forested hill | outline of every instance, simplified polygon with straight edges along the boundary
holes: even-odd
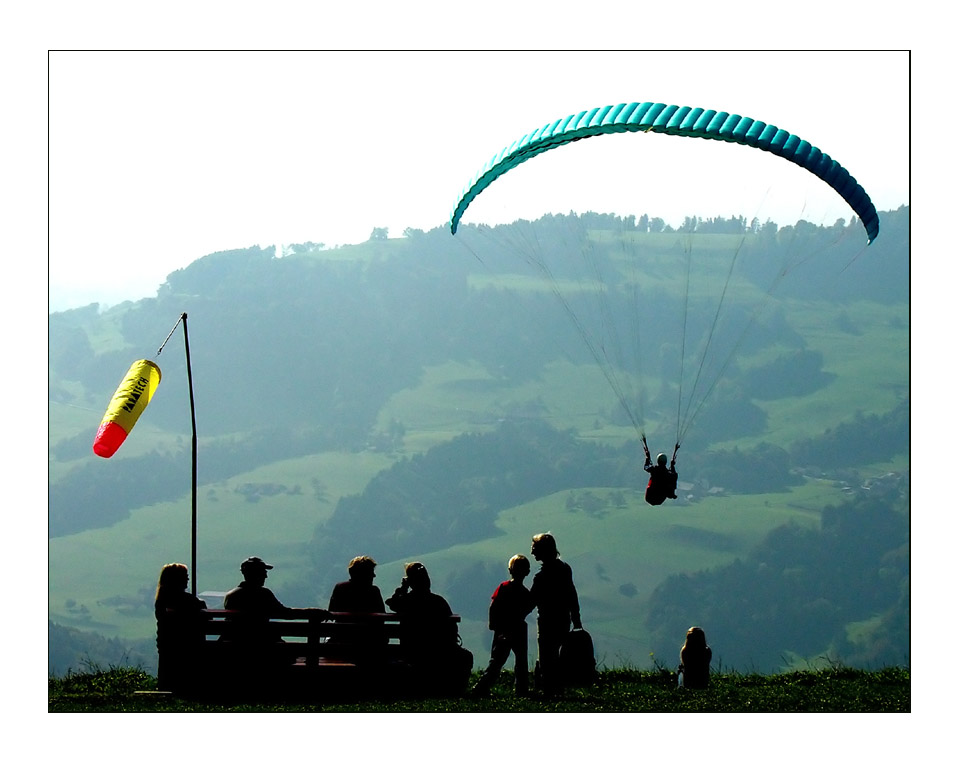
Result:
[[[429,232],[411,231],[401,240],[373,238],[366,245],[329,251],[311,243],[295,246],[282,258],[271,248],[214,253],[170,275],[155,298],[119,305],[101,314],[97,305],[50,315],[50,401],[97,411],[134,357],[150,358],[178,315],[186,310],[190,315],[196,402],[203,438],[204,479],[216,481],[264,463],[332,448],[359,449],[390,433],[377,433],[377,414],[390,396],[417,383],[426,367],[453,361],[480,363],[503,387],[536,378],[557,357],[590,364],[589,350],[552,293],[471,288],[471,279],[524,268],[518,257],[487,247],[465,227],[466,250],[444,227]],[[825,298],[835,303],[859,300],[907,303],[908,209],[881,216],[882,236],[867,249],[856,226],[777,228],[735,221],[687,221],[705,239],[734,225],[745,243],[739,264],[746,278],[766,283],[770,269],[785,262],[780,250],[818,254],[829,248],[829,257],[805,256],[796,274],[778,281],[778,297]],[[105,503],[100,491],[108,463],[88,458],[92,434],[87,427],[51,432],[50,534],[54,536],[114,522],[138,505],[172,497],[184,482],[186,465],[174,445],[139,457],[144,467],[124,472]],[[711,440],[762,431],[764,415],[750,401],[774,391],[796,395],[825,384],[821,358],[775,313],[764,331],[795,347],[747,375],[732,367],[725,374],[722,404],[702,411],[690,445],[706,446]],[[149,422],[160,429],[185,434],[186,391],[167,384],[150,406]],[[650,294],[643,309],[650,316],[682,314],[682,295]],[[587,215],[575,221],[579,228],[625,230],[624,220],[606,215]],[[690,233],[651,233],[659,250],[670,250],[691,237]],[[186,376],[182,355],[163,355],[165,377]],[[539,222],[549,231],[563,232],[571,220],[559,215]],[[637,230],[640,222],[629,220],[625,229]]]
[[[237,561],[220,550],[271,548],[287,578],[277,590],[284,602],[321,605],[351,555],[369,553],[385,564],[430,556],[438,585],[464,619],[466,639],[485,638],[485,610],[509,553],[496,544],[508,515],[523,535],[570,523],[565,548],[580,547],[584,608],[599,620],[595,636],[600,648],[642,657],[675,653],[679,625],[707,618],[736,667],[775,671],[787,654],[806,658],[824,651],[871,665],[908,656],[909,334],[909,209],[881,213],[880,237],[867,248],[859,222],[779,228],[756,221],[690,219],[676,232],[645,216],[559,215],[494,228],[464,225],[454,238],[445,227],[389,239],[380,228],[362,245],[329,249],[316,243],[216,252],[170,274],[153,299],[53,313],[49,318],[49,536],[64,560],[122,547],[113,578],[51,575],[51,621],[63,643],[73,634],[60,626],[149,639],[156,557],[183,557],[183,529],[162,528],[172,504],[190,504],[190,419],[185,358],[176,336],[160,357],[164,380],[133,435],[110,461],[92,456],[91,443],[109,396],[134,359],[151,358],[182,312],[188,314],[199,444],[198,480],[202,516],[225,534],[203,544],[205,586],[221,590],[235,584]],[[684,372],[703,383],[682,439],[680,501],[654,511],[645,505],[637,413],[653,449],[668,450],[677,438],[680,390],[695,388],[674,374],[685,353]],[[716,362],[693,359],[710,342],[725,349]],[[632,369],[625,349],[640,351],[646,365]],[[527,511],[539,513],[536,528],[516,518]],[[674,275],[699,269],[700,282]],[[591,276],[579,275],[588,252]]]

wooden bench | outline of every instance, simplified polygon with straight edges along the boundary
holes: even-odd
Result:
[[[257,625],[256,640],[249,639],[249,622],[245,622],[243,613],[225,610],[207,610],[200,653],[190,656],[190,693],[198,695],[257,695],[272,694],[317,696],[322,695],[337,696],[376,693],[410,694],[431,686],[417,666],[411,665],[403,638],[405,617],[394,613],[353,614],[349,613],[330,613],[330,619],[325,621],[304,617],[285,619],[273,618]],[[469,674],[469,667],[465,672],[446,669],[435,673],[440,683],[437,688],[442,694],[464,692]],[[451,631],[455,633],[461,616],[449,616]],[[176,656],[161,656],[160,660],[177,660]]]

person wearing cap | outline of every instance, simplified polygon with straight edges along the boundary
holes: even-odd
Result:
[[[270,641],[266,632],[266,625],[270,618],[291,619],[307,618],[325,620],[329,619],[329,612],[320,608],[291,608],[282,604],[270,589],[264,586],[267,576],[267,571],[274,568],[258,557],[249,557],[241,563],[240,569],[244,580],[224,596],[224,609],[241,612],[244,625],[243,639],[257,641]]]

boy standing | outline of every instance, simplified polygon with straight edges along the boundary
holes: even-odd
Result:
[[[494,592],[489,610],[489,627],[494,633],[489,664],[472,690],[474,695],[487,695],[496,681],[512,650],[515,657],[515,685],[517,695],[526,695],[528,691],[528,643],[526,617],[533,609],[534,605],[531,593],[523,584],[523,580],[530,572],[530,564],[527,558],[518,554],[509,559],[508,568],[511,579],[501,583]]]

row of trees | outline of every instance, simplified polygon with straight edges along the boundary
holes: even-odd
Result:
[[[122,306],[101,317],[94,307],[50,316],[50,398],[100,408],[133,356],[150,357],[186,304],[189,308],[198,424],[204,437],[201,479],[218,480],[264,463],[330,448],[363,449],[375,436],[377,413],[392,394],[416,384],[423,368],[452,360],[483,363],[493,377],[507,385],[537,378],[546,364],[558,358],[592,365],[591,352],[555,295],[532,290],[471,287],[471,276],[522,269],[516,253],[490,245],[471,257],[456,249],[444,229],[408,239],[370,242],[374,252],[367,260],[335,261],[317,257],[314,248],[298,257],[277,258],[272,247],[215,253],[171,274],[156,298]],[[688,446],[701,451],[716,440],[763,433],[766,416],[754,401],[775,396],[808,394],[829,382],[819,354],[808,350],[780,312],[774,311],[738,342],[741,353],[775,345],[793,347],[763,366],[744,371],[730,364],[714,394],[699,413]],[[55,535],[114,523],[137,506],[172,497],[184,483],[182,454],[163,452],[138,459],[105,491],[103,465],[78,461],[88,455],[93,432],[83,432],[70,439],[52,439],[51,454],[59,461],[79,463],[50,485],[50,532]],[[652,420],[667,420],[676,403],[668,360],[679,350],[654,332],[638,334],[641,355],[662,366],[663,387],[648,394],[647,408]],[[662,289],[649,288],[639,296],[646,316],[686,318],[690,325],[710,326],[711,306]],[[603,313],[584,309],[582,331],[603,330],[628,335],[638,296],[625,289],[606,293]],[[148,414],[152,426],[185,434],[189,432],[187,386],[165,381]],[[548,246],[568,240],[572,228],[577,235],[622,222],[617,217],[593,215],[548,217],[540,234]],[[799,445],[795,460],[802,464],[848,463],[860,450],[841,429],[830,434],[837,447]],[[90,337],[106,334],[105,325],[117,325],[126,345],[95,352]],[[162,359],[165,380],[186,378],[183,356],[168,348]],[[613,243],[595,250],[600,268],[614,268],[620,250]],[[884,216],[885,237],[896,237],[900,214]],[[746,274],[752,273],[763,259],[761,250],[744,257]],[[572,264],[579,254],[557,250],[557,268],[562,274],[568,255]],[[734,304],[726,312],[742,323],[750,313]],[[623,421],[623,410],[613,406],[605,415],[613,421]],[[812,243],[830,233],[815,229],[806,234]],[[97,396],[76,401],[77,385]]]
[[[647,623],[653,635],[653,653],[670,664],[678,653],[677,636],[693,624],[709,624],[708,638],[723,649],[715,658],[724,668],[769,673],[782,666],[790,651],[799,656],[820,656],[830,661],[875,668],[909,662],[909,526],[905,486],[894,484],[886,490],[858,496],[843,505],[824,508],[819,530],[790,524],[776,529],[744,558],[714,570],[671,576],[657,588],[649,601]],[[850,623],[863,621],[861,632],[849,632]]]
[[[561,490],[599,486],[629,490],[642,489],[644,475],[637,470],[637,445],[633,442],[617,449],[579,440],[574,431],[558,431],[540,420],[506,422],[491,433],[464,435],[420,455],[401,460],[372,479],[363,492],[340,499],[330,519],[319,526],[309,547],[316,567],[310,578],[332,584],[343,571],[330,560],[339,560],[343,549],[361,548],[379,559],[398,559],[410,554],[427,552],[496,535],[495,521],[500,511]],[[732,493],[773,493],[803,482],[790,452],[766,442],[746,451],[734,449],[690,453],[684,460],[683,480],[722,486]],[[857,439],[875,440],[903,421],[898,412],[882,417],[861,418]],[[902,449],[898,441],[882,438],[887,447],[876,458],[888,458]]]

